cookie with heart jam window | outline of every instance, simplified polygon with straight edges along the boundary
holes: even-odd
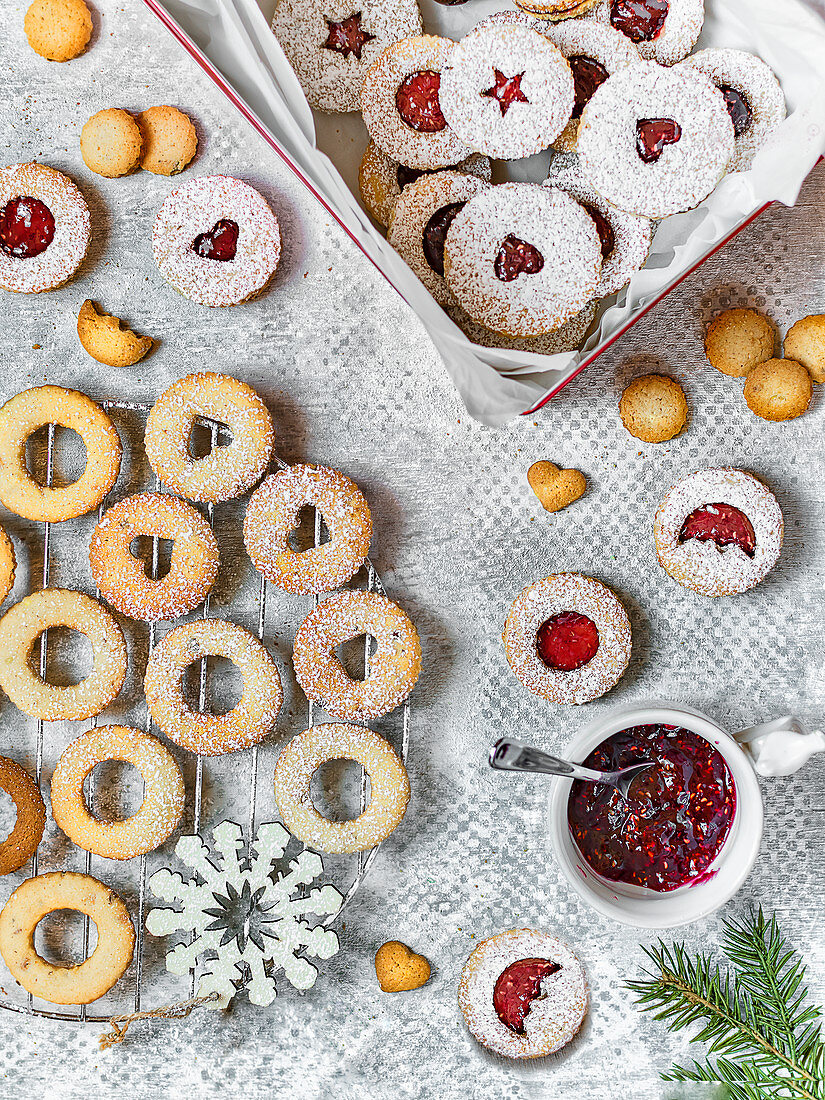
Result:
[[[663,65],[672,65],[688,55],[699,37],[704,21],[704,0],[600,0],[587,16],[604,23],[608,23],[635,45],[642,58],[656,61]]]
[[[280,258],[281,242],[278,221],[264,197],[247,183],[231,177],[218,175],[190,180],[169,194],[158,212],[153,226],[152,245],[155,262],[161,273],[178,292],[195,302],[215,307],[239,304],[259,294],[274,275]]]

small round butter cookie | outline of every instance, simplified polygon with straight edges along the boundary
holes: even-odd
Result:
[[[632,436],[648,443],[658,443],[667,441],[678,435],[686,424],[688,407],[684,391],[676,381],[664,375],[651,374],[635,378],[625,389],[619,403],[620,416],[625,427]]]
[[[132,172],[137,166],[141,153],[143,141],[140,128],[131,114],[124,110],[116,108],[109,108],[97,112],[84,124],[80,138],[80,147],[83,160],[89,169],[106,178],[117,178]]]
[[[796,322],[786,335],[784,343],[784,356],[799,363],[807,369],[815,383],[825,383],[825,315],[811,315]]]
[[[13,587],[16,571],[16,557],[13,544],[11,540],[4,530],[0,527],[0,605],[4,601]]]
[[[812,396],[812,379],[806,368],[794,360],[773,358],[757,365],[748,375],[744,387],[745,401],[753,413],[763,419],[771,421],[783,421],[793,419],[803,414],[807,409]]]
[[[589,15],[595,20],[608,23],[625,36],[636,46],[642,58],[655,61],[662,65],[672,65],[688,55],[699,37],[704,21],[704,0],[600,0]]]
[[[93,27],[90,11],[84,0],[33,0],[26,12],[24,20],[24,30],[31,48],[38,54],[48,60],[62,62],[71,60],[83,53],[91,37]]]
[[[705,353],[712,366],[723,374],[732,377],[744,377],[757,365],[773,358],[777,340],[776,327],[770,319],[753,309],[737,308],[722,312],[711,323],[705,336]]]
[[[154,174],[169,176],[176,174],[186,168],[196,154],[198,143],[197,134],[193,123],[185,113],[170,105],[161,105],[149,108],[138,115],[137,119],[143,138],[143,146],[140,158],[140,167]]]
[[[151,337],[138,335],[132,331],[118,318],[106,313],[92,300],[87,300],[82,303],[78,316],[77,330],[80,343],[92,358],[106,365],[118,368],[133,365],[142,359],[155,344]]]

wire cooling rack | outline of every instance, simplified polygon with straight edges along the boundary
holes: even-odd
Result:
[[[131,998],[120,997],[118,1005],[104,1014],[90,1014],[86,1005],[43,1008],[30,993],[18,1002],[0,997],[0,1008],[33,1016],[79,1022],[107,1022],[112,1015],[127,1011],[139,1011],[145,1006],[146,964],[146,938],[147,854],[126,862],[137,865],[135,876],[137,880],[129,899],[135,926],[135,951],[130,969],[135,980]],[[380,848],[380,844],[358,853],[353,880],[345,891],[340,909],[320,922],[326,926],[337,920],[360,888]],[[248,762],[248,791],[247,842],[254,840],[259,773],[259,744],[244,752]],[[204,758],[197,754],[191,794],[192,832],[201,833],[204,789]],[[42,567],[40,579],[43,588],[49,587],[56,529],[65,525],[45,522],[42,527]],[[266,636],[268,600],[271,584],[260,575],[257,592],[257,636],[262,642]],[[394,739],[401,759],[406,763],[410,731],[410,703],[406,699],[400,708],[400,726]],[[52,487],[55,468],[55,424],[47,425],[44,485]],[[106,400],[99,402],[106,412],[119,411],[147,416],[151,403]],[[35,779],[41,788],[44,762],[44,721],[36,720]],[[198,424],[209,432],[212,451],[229,432],[222,423],[199,417]],[[85,874],[100,874],[104,883],[107,879],[107,868],[96,866],[115,862],[83,851]],[[363,569],[366,590],[387,595],[380,577],[368,558]],[[203,711],[207,706],[207,657],[199,660],[198,708]],[[39,674],[45,680],[48,654],[48,631],[39,639]],[[152,537],[149,576],[159,576],[160,538]],[[129,621],[129,627],[146,628],[149,653],[155,647],[159,623],[143,624]],[[360,765],[359,812],[363,812],[368,802],[368,776]],[[300,728],[315,726],[321,711],[313,702],[302,697],[308,720]],[[83,915],[82,958],[89,957],[91,920]],[[314,546],[323,542],[323,520],[320,511],[314,509]],[[363,675],[370,674],[370,635],[366,635],[363,653]],[[171,857],[179,830],[158,850]],[[206,504],[207,520],[214,530],[217,506]],[[31,876],[37,875],[41,863],[37,849],[31,859]],[[188,995],[193,997],[199,976],[196,969],[191,975]],[[160,491],[163,487],[156,477],[151,485],[133,491]],[[201,611],[202,618],[209,618],[211,598],[208,594]],[[153,723],[147,709],[144,725],[147,732],[152,732]],[[91,807],[94,776],[90,776],[87,800]],[[98,509],[98,521],[108,505],[106,497]],[[273,465],[283,470],[288,465],[275,457]],[[31,577],[27,589],[34,590]],[[315,607],[321,597],[313,596]],[[97,717],[89,725],[97,726]]]

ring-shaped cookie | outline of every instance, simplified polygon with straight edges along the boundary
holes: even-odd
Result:
[[[245,517],[243,536],[247,551],[256,569],[274,585],[292,594],[308,594],[329,591],[343,584],[357,572],[367,557],[372,531],[369,506],[355,483],[333,468],[299,463],[267,478],[251,497]],[[301,552],[290,548],[288,537],[297,524],[300,512],[306,506],[313,506],[321,513],[330,537],[328,542]]]
[[[145,433],[145,450],[150,463],[158,478],[175,492],[191,500],[202,502],[217,502],[232,499],[247,491],[263,477],[271,460],[274,442],[274,430],[271,418],[263,401],[250,387],[230,376],[209,372],[191,374],[173,383],[156,401],[148,416]],[[190,433],[198,416],[228,425],[232,435],[231,444],[216,447],[204,457],[194,459],[189,450]]]
[[[96,716],[115,699],[123,684],[127,669],[127,652],[123,634],[111,614],[92,597],[82,592],[62,589],[44,589],[31,594],[12,607],[0,620],[0,686],[19,709],[32,717],[47,721],[81,720]],[[45,631],[58,625],[81,632],[92,646],[93,666],[88,676],[73,685],[59,686],[44,682],[29,665],[29,656],[36,640]]]
[[[91,876],[73,872],[50,872],[25,880],[12,894],[0,914],[0,952],[12,975],[27,992],[56,1004],[87,1004],[102,996],[120,979],[132,960],[135,936],[133,923],[121,898],[108,887]],[[80,964],[68,967],[48,962],[37,953],[34,944],[36,925],[48,914],[60,909],[68,909],[86,914],[97,927],[97,944],[91,956]]]
[[[175,829],[183,813],[185,798],[184,782],[178,765],[164,745],[150,734],[126,726],[101,726],[89,730],[67,746],[59,759],[51,780],[51,810],[58,827],[80,848],[111,859],[125,860],[152,851],[165,841]],[[84,792],[84,781],[98,764],[109,759],[131,763],[142,775],[145,791],[143,802],[135,814],[123,820],[100,821],[89,811]]]
[[[13,544],[4,530],[0,527],[0,605],[4,601],[13,587],[16,569],[16,559]]]
[[[655,61],[663,66],[671,66],[688,55],[699,37],[704,21],[705,0],[650,0],[640,3],[636,0],[599,0],[588,14],[588,18],[611,25],[632,42],[643,59]]]
[[[81,516],[97,508],[116,481],[120,468],[122,449],[116,429],[107,414],[83,393],[53,385],[45,385],[24,391],[13,397],[0,408],[0,501],[11,511],[29,520],[59,522]],[[26,466],[26,440],[39,429],[50,424],[56,424],[73,430],[81,436],[87,451],[86,469],[77,480],[66,486],[50,488],[41,485],[32,478]]]
[[[89,555],[90,566],[96,585],[104,599],[124,615],[143,622],[177,618],[196,608],[207,596],[216,578],[219,562],[218,544],[208,523],[194,507],[173,496],[156,493],[143,493],[124,499],[107,510],[96,527],[91,540]],[[173,542],[169,572],[164,577],[154,580],[147,576],[143,561],[132,554],[130,544],[139,536],[156,536]]]
[[[0,786],[14,801],[17,812],[16,822],[10,834],[0,845],[0,875],[6,875],[18,869],[30,859],[40,842],[44,830],[46,817],[45,805],[39,789],[33,778],[18,763],[0,756]]]
[[[277,668],[268,651],[256,637],[234,623],[216,619],[207,619],[181,625],[168,632],[151,653],[147,666],[144,687],[148,708],[153,720],[167,737],[182,748],[205,756],[216,756],[253,746],[267,736],[274,727],[283,699],[283,693]],[[221,656],[231,661],[240,671],[243,681],[242,697],[233,709],[221,716],[192,710],[184,697],[183,678],[187,667],[206,656]]]
[[[421,649],[417,630],[404,611],[385,596],[375,592],[349,591],[334,594],[321,601],[299,627],[293,646],[293,664],[298,681],[307,696],[320,704],[330,716],[344,720],[363,721],[380,717],[400,705],[413,689],[421,668]],[[351,679],[335,654],[336,646],[364,634],[374,637],[378,648],[369,660],[369,674],[362,680]]]
[[[277,760],[274,778],[275,798],[283,823],[302,842],[317,850],[332,853],[348,853],[368,849],[381,842],[391,834],[403,818],[410,796],[409,778],[403,764],[387,741],[376,733],[364,727],[344,724],[325,724],[308,729],[293,739],[283,750]],[[334,822],[323,817],[312,804],[311,777],[324,762],[340,759],[356,761],[363,766],[370,779],[370,801],[365,811],[352,821]]]

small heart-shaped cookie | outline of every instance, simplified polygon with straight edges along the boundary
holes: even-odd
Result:
[[[550,461],[538,461],[529,468],[527,477],[530,486],[545,510],[552,513],[561,510],[581,497],[586,490],[587,482],[583,474],[576,469],[561,469]]]
[[[385,992],[400,992],[420,988],[429,980],[431,973],[430,964],[424,956],[417,954],[400,941],[389,941],[381,946],[375,956],[375,968],[380,987]]]

